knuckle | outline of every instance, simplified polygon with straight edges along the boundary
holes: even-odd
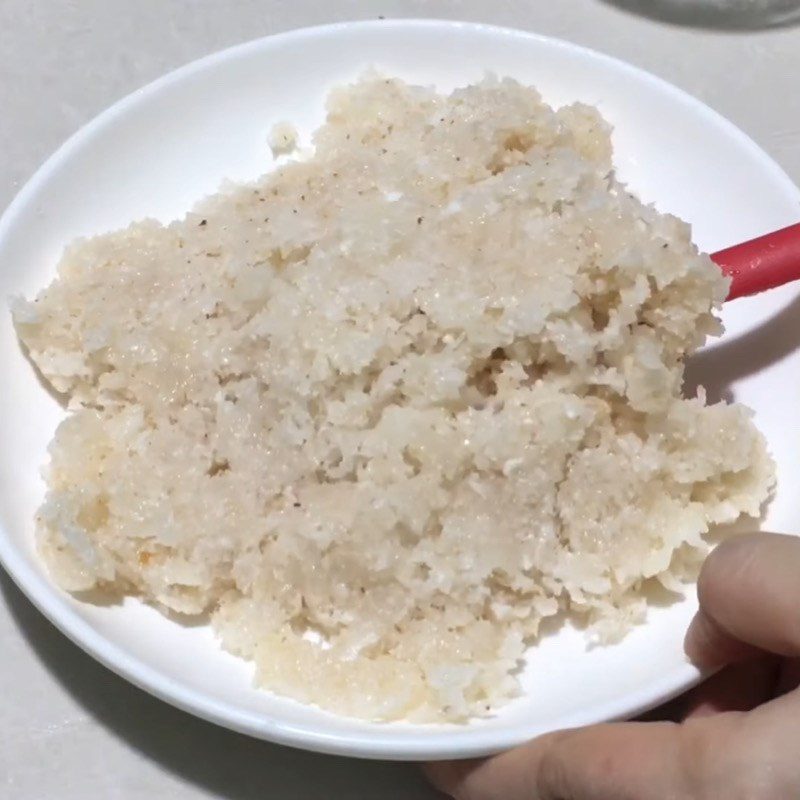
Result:
[[[713,800],[718,797],[721,786],[728,787],[730,783],[730,775],[726,773],[725,763],[731,744],[730,740],[733,720],[728,720],[728,724],[723,726],[718,724],[716,719],[689,720],[681,724],[679,743],[679,761],[684,784],[683,790],[686,800]],[[729,791],[726,795],[726,800],[735,800]]]
[[[552,744],[543,751],[539,765],[537,780],[540,786],[548,787],[549,791],[556,796],[562,794],[566,795],[567,775],[563,758],[559,756],[559,746],[570,738],[568,733],[563,732],[553,736]]]
[[[460,790],[462,784],[466,783],[465,779],[467,770],[465,762],[432,762],[423,767],[424,774],[430,782],[442,795],[460,800],[470,800]]]
[[[494,770],[492,758],[484,761],[474,760],[449,762],[436,784],[438,790],[446,796],[455,800],[486,800],[495,796],[492,777]]]
[[[789,800],[776,781],[770,758],[763,758],[752,745],[747,734],[746,713],[730,712],[710,720],[691,720],[682,724],[680,758],[684,782],[682,800],[743,800]]]
[[[788,796],[778,788],[767,774],[755,768],[738,772],[734,785],[726,794],[727,800],[788,800]],[[713,792],[707,797],[719,796]]]
[[[464,780],[460,781],[455,788],[452,796],[453,800],[487,800],[488,795],[484,787],[481,786],[478,781],[467,776]]]

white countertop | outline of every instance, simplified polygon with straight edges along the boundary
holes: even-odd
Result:
[[[631,61],[690,91],[734,121],[771,154],[798,183],[800,175],[800,27],[758,31],[697,30],[648,19],[600,0],[222,0],[0,0],[0,209],[6,205],[34,170],[64,138],[116,99],[174,67],[228,45],[289,28],[349,19],[400,16],[458,18],[518,27],[571,40]],[[360,762],[306,754],[248,739],[192,718],[134,688],[93,661],[46,622],[0,570],[0,800],[186,800],[190,798],[224,798],[228,800],[319,800],[336,799],[425,800],[433,797],[414,766]],[[618,0],[620,5],[650,7],[671,2],[686,6],[688,0]]]

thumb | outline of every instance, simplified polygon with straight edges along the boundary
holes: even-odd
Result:
[[[689,628],[685,642],[686,655],[700,666],[711,668],[740,660],[761,650],[788,657],[800,656],[800,544],[800,538],[786,535],[755,533],[730,539],[718,546],[706,560],[698,582],[699,611]]]

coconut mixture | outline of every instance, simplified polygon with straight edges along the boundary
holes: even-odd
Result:
[[[773,465],[745,408],[681,396],[684,358],[721,328],[713,313],[726,295],[727,279],[693,246],[688,225],[637,200],[613,176],[610,128],[594,108],[578,104],[553,111],[532,88],[496,78],[446,94],[370,76],[331,94],[327,122],[315,133],[313,156],[287,164],[254,183],[210,196],[184,218],[165,226],[151,219],[69,246],[53,283],[34,300],[14,302],[18,335],[48,382],[68,399],[69,412],[51,444],[47,496],[38,515],[39,548],[56,582],[72,592],[96,588],[141,598],[177,615],[208,614],[224,648],[254,662],[259,686],[343,714],[373,719],[454,720],[490,713],[518,692],[517,671],[544,618],[569,614],[584,618],[600,641],[614,640],[645,616],[644,581],[651,579],[677,590],[705,556],[708,526],[759,513],[773,483]],[[273,132],[272,147],[293,148],[296,136],[290,125]]]

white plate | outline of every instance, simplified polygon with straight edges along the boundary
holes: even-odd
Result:
[[[306,136],[322,119],[326,90],[373,65],[387,73],[445,89],[479,80],[487,69],[537,85],[554,105],[579,100],[597,105],[615,126],[616,163],[623,178],[644,198],[693,222],[698,243],[710,250],[795,221],[800,214],[800,194],[778,167],[741,132],[697,101],[652,76],[597,53],[522,32],[453,22],[385,21],[341,25],[297,31],[245,44],[193,63],[132,94],[86,126],[51,157],[19,195],[0,222],[0,296],[35,292],[50,279],[64,244],[79,235],[102,232],[146,215],[168,220],[185,212],[200,197],[217,189],[222,179],[249,180],[271,166],[266,134],[276,120],[294,119]],[[40,385],[19,350],[5,309],[0,315],[0,559],[24,592],[70,638],[117,673],[172,704],[222,725],[266,739],[315,750],[357,756],[416,760],[480,755],[504,749],[543,731],[633,715],[687,688],[699,676],[682,658],[681,637],[694,608],[693,600],[650,611],[649,621],[616,647],[586,651],[582,635],[568,628],[531,651],[523,681],[526,694],[490,718],[461,727],[366,723],[342,718],[251,688],[249,666],[220,651],[207,628],[180,626],[135,601],[107,607],[81,603],[52,586],[34,551],[32,517],[44,490],[39,474],[49,440],[63,412]],[[729,386],[737,398],[751,405],[778,461],[780,477],[800,475],[800,441],[796,434],[800,358],[794,349],[800,333],[791,311],[769,320],[798,295],[786,287],[756,299],[738,301],[725,310],[731,344],[716,345],[704,358],[704,374]],[[784,481],[766,523],[776,530],[800,529],[792,484]]]

